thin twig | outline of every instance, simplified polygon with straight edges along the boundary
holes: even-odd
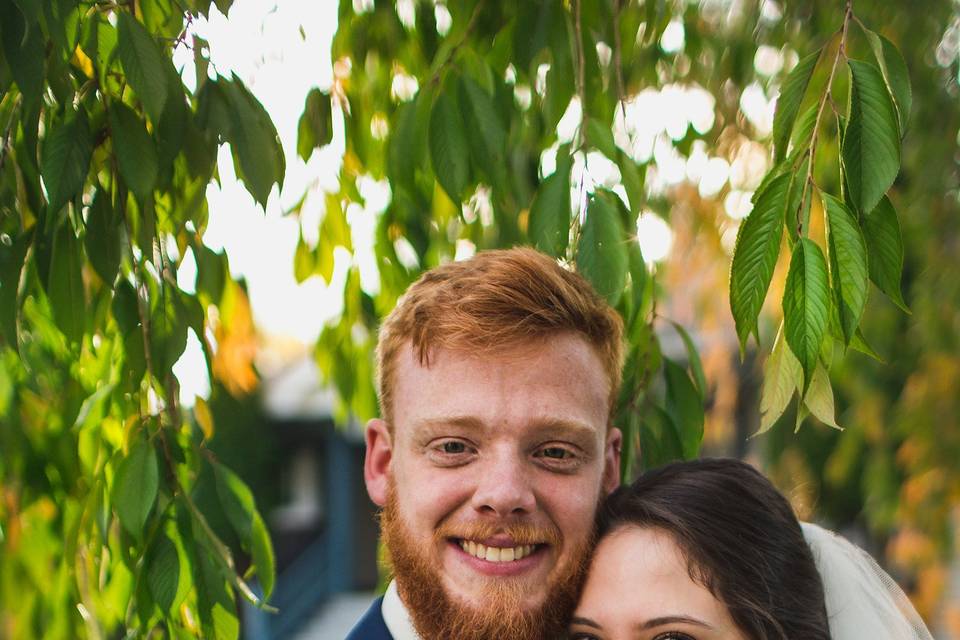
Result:
[[[617,88],[619,106],[620,106],[625,128],[627,118],[625,108],[625,91],[622,72],[621,41],[619,23],[622,0],[615,0],[614,5],[614,18],[613,22],[614,42],[613,60],[615,77]]]
[[[3,167],[10,148],[11,131],[19,108],[22,102],[22,94],[18,94],[14,99],[15,103],[11,109],[10,115],[0,145],[0,169],[4,168]]]
[[[438,84],[443,71],[452,63],[460,49],[465,45],[475,26],[481,13],[485,0],[479,0],[476,5],[467,26],[462,35],[460,40],[454,45],[449,54],[433,75],[430,82],[434,85]]]
[[[832,101],[832,86],[840,58],[845,56],[845,44],[849,25],[852,15],[852,0],[847,0],[843,23],[839,33],[840,38],[837,50],[826,85],[826,89],[820,100],[814,124],[809,156],[809,163],[805,182],[796,220],[798,237],[802,236],[804,231],[801,213],[804,209],[810,188],[815,186],[813,176],[815,161],[815,155],[818,137],[817,132],[820,126],[820,122],[828,99]]]
[[[577,67],[576,86],[577,92],[581,108],[581,118],[580,133],[582,146],[586,146],[588,139],[587,128],[589,117],[586,100],[585,89],[585,56],[583,48],[583,43],[581,17],[581,0],[574,0],[575,34],[575,46],[578,69]]]

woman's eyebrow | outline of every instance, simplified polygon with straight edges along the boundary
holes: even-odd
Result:
[[[671,616],[664,616],[648,620],[637,625],[638,628],[645,630],[661,626],[673,624],[682,623],[698,626],[708,629],[714,630],[713,626],[701,620],[683,615],[673,615]]]
[[[594,628],[599,630],[603,628],[599,624],[588,618],[574,616],[571,620],[571,624],[577,624]]]

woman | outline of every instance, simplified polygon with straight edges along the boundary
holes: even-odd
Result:
[[[787,501],[762,475],[748,465],[730,458],[677,463],[647,472],[632,485],[619,488],[600,511],[599,541],[570,629],[571,640],[755,640],[776,639],[895,640],[930,637],[904,595],[867,555],[846,541],[812,525],[800,525]]]

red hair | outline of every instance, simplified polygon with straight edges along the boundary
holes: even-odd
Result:
[[[401,348],[411,344],[421,364],[428,367],[431,350],[449,349],[474,353],[492,352],[568,332],[578,333],[595,349],[603,364],[610,386],[610,408],[612,413],[621,381],[623,325],[620,317],[583,277],[563,268],[553,259],[528,247],[480,252],[468,260],[441,265],[423,274],[407,291],[381,325],[377,347],[378,393],[382,416],[390,423],[392,385],[397,358]]]

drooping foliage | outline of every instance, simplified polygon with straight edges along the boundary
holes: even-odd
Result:
[[[283,184],[284,160],[273,122],[240,79],[208,74],[203,42],[189,33],[190,23],[210,11],[210,2],[26,2],[4,0],[0,2],[0,237],[2,340],[0,393],[0,635],[6,638],[114,637],[124,631],[145,636],[158,629],[172,637],[237,637],[237,595],[261,606],[272,590],[275,570],[270,536],[246,485],[210,453],[207,442],[215,436],[213,417],[201,397],[190,413],[181,409],[174,367],[191,335],[202,344],[209,370],[219,384],[236,389],[250,386],[250,361],[238,345],[249,340],[249,310],[243,283],[231,279],[227,257],[203,245],[207,217],[206,186],[217,177],[217,148],[229,142],[237,170],[252,196],[263,205],[274,184]],[[191,46],[196,56],[198,86],[187,89],[172,61],[173,50]],[[178,278],[177,270],[189,253],[198,266],[195,286]],[[258,594],[246,580],[255,574]],[[241,560],[251,571],[238,573]]]

